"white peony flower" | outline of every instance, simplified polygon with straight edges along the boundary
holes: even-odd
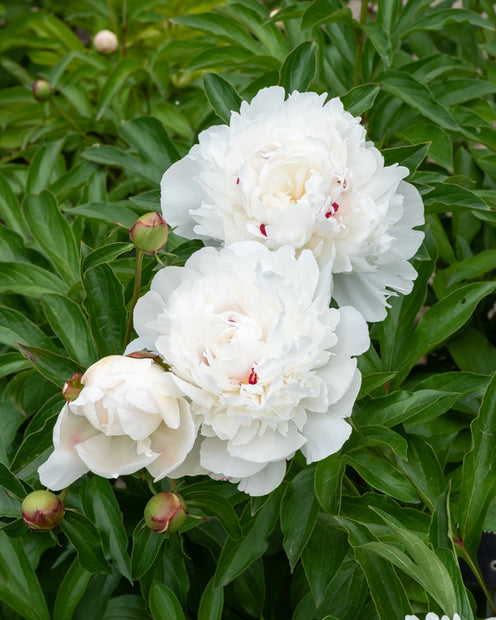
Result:
[[[437,614],[430,612],[425,616],[425,620],[451,620],[448,616],[444,615],[440,618]],[[405,620],[420,620],[417,616],[413,615],[407,615],[406,617],[405,615]],[[452,620],[461,620],[460,616],[456,613],[455,613]],[[490,620],[492,619],[487,619]]]
[[[285,89],[275,86],[260,91],[250,103],[242,102],[240,113],[232,112],[230,125],[214,126],[199,134],[199,144],[194,146],[188,155],[168,169],[163,176],[161,186],[161,205],[166,219],[179,235],[227,245],[240,240],[258,239],[272,250],[288,244],[298,251],[307,248],[313,252],[322,267],[332,260],[334,276],[334,297],[340,305],[353,305],[370,321],[383,320],[386,315],[387,297],[396,292],[409,293],[417,273],[407,260],[415,254],[423,239],[423,233],[412,229],[423,223],[423,207],[419,192],[410,184],[401,180],[409,174],[407,168],[395,165],[385,167],[382,155],[367,138],[359,119],[344,111],[341,101],[337,97],[325,103],[326,94],[293,92],[285,102]]]
[[[179,467],[180,475],[209,472],[213,477],[240,481],[239,489],[254,495],[263,495],[274,489],[284,477],[287,460],[300,448],[309,463],[320,460],[337,451],[351,434],[351,428],[344,418],[349,417],[359,389],[361,377],[354,357],[369,347],[367,324],[355,308],[329,309],[331,273],[321,273],[312,252],[304,249],[296,259],[293,248],[285,246],[273,252],[258,242],[245,241],[220,250],[205,247],[193,254],[184,267],[167,267],[158,272],[151,284],[151,290],[138,301],[134,314],[135,328],[140,337],[131,348],[146,348],[159,354],[168,364],[179,387],[194,403],[192,409],[201,425],[201,438],[189,459],[188,468]]]
[[[133,473],[144,467],[158,480],[167,475],[185,460],[195,441],[196,431],[188,404],[168,372],[150,359],[138,359],[121,356],[110,356],[100,360],[91,366],[82,377],[83,388],[77,398],[63,407],[53,431],[54,451],[49,458],[38,470],[42,484],[53,490],[61,490],[89,471],[107,478]]]

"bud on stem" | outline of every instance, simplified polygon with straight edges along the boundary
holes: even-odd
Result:
[[[185,507],[180,497],[172,492],[168,491],[159,493],[149,500],[145,508],[144,514],[146,525],[152,530],[159,533],[167,533],[177,531],[183,524],[187,515]]]
[[[142,251],[149,254],[155,254],[161,250],[167,242],[168,236],[168,226],[159,212],[149,212],[139,218],[130,230],[130,238],[137,248]]]
[[[27,526],[32,530],[43,531],[49,531],[56,527],[63,519],[65,512],[65,508],[57,495],[47,490],[39,490],[28,494],[23,501],[21,507],[22,517]]]

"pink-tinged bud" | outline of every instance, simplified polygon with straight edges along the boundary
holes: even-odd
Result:
[[[167,224],[159,212],[150,212],[139,218],[130,230],[130,238],[137,248],[142,251],[149,254],[155,254],[163,248],[167,242],[168,236],[168,228]]]
[[[84,386],[81,381],[83,375],[80,373],[75,373],[64,385],[62,391],[64,397],[67,402],[71,402],[77,399],[80,393]]]
[[[159,493],[149,500],[145,508],[144,515],[146,525],[152,530],[159,533],[167,533],[177,531],[183,524],[187,515],[185,507],[180,497],[172,492],[168,491]]]
[[[96,51],[102,54],[108,55],[114,53],[118,48],[118,40],[116,35],[112,31],[106,30],[102,30],[95,35],[93,39],[93,44]]]
[[[30,529],[40,531],[48,531],[56,527],[63,519],[65,512],[65,508],[57,495],[47,490],[41,490],[33,492],[26,496],[21,506],[22,516],[23,520]]]
[[[49,100],[51,97],[53,92],[50,83],[43,79],[39,79],[34,82],[32,86],[32,91],[33,95],[37,101],[43,102]]]

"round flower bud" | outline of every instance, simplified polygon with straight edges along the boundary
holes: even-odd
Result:
[[[32,86],[32,91],[33,95],[37,101],[41,101],[42,102],[46,101],[50,99],[52,95],[52,88],[49,82],[43,79],[39,79],[34,82]]]
[[[102,54],[111,54],[115,52],[118,48],[118,41],[117,37],[114,33],[110,31],[105,29],[105,30],[100,31],[94,36],[93,40],[93,44],[96,51]]]
[[[153,531],[160,533],[176,532],[183,524],[187,515],[185,507],[180,497],[172,492],[168,491],[159,493],[149,500],[145,508],[144,515],[146,525]]]
[[[137,248],[142,251],[149,254],[155,254],[163,248],[167,242],[168,236],[168,228],[167,224],[159,212],[149,212],[138,219],[130,231],[130,238]]]
[[[56,527],[62,520],[65,513],[65,509],[58,496],[51,492],[46,490],[39,490],[33,492],[26,496],[22,503],[21,509],[23,520],[30,529],[41,531],[48,531]]]

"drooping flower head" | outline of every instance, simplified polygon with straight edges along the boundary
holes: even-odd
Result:
[[[189,456],[190,470],[180,467],[178,475],[208,472],[214,477],[240,481],[240,489],[254,495],[262,495],[274,489],[284,477],[286,462],[299,448],[311,463],[339,450],[350,434],[351,428],[345,419],[349,416],[360,385],[360,376],[354,356],[366,350],[369,344],[367,326],[360,314],[352,307],[329,309],[331,275],[320,271],[312,252],[305,250],[296,258],[293,249],[286,246],[273,252],[258,242],[238,242],[225,249],[204,248],[193,254],[184,267],[167,267],[158,272],[151,284],[151,290],[139,300],[135,309],[134,322],[139,337],[132,347],[146,348],[160,355],[171,368],[171,376],[184,393],[193,401],[192,409],[200,424],[201,440],[197,443],[198,453]]]
[[[194,444],[196,431],[188,404],[168,373],[151,359],[138,359],[122,356],[109,356],[98,361],[89,368],[81,379],[82,389],[78,397],[64,406],[57,420],[53,433],[54,451],[49,458],[38,470],[42,484],[54,490],[61,490],[89,471],[107,478],[134,473],[145,466],[156,479],[161,479],[183,462]]]
[[[179,235],[227,245],[240,240],[258,240],[274,250],[287,244],[298,251],[310,248],[322,268],[332,260],[334,279],[334,297],[340,305],[354,305],[368,321],[383,320],[386,315],[387,297],[394,292],[409,293],[417,271],[406,261],[414,255],[424,235],[413,227],[423,224],[423,206],[418,192],[412,185],[403,181],[409,170],[400,166],[385,166],[382,155],[366,138],[366,132],[359,119],[344,111],[341,101],[337,97],[325,103],[326,94],[293,92],[286,101],[284,89],[274,86],[260,91],[250,103],[243,102],[239,113],[232,112],[230,125],[214,126],[200,134],[199,141],[186,156],[166,171],[161,182],[161,204],[166,219]]]

